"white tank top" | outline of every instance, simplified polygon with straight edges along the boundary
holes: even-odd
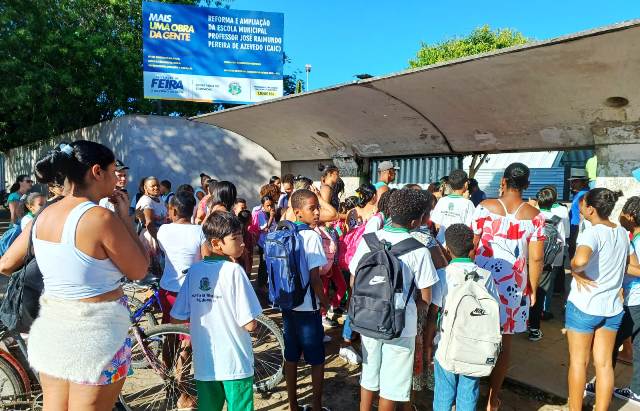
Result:
[[[77,249],[75,245],[76,230],[80,218],[90,209],[97,206],[94,202],[85,202],[76,206],[69,214],[64,224],[60,243],[51,242],[38,239],[36,234],[37,222],[32,228],[32,233],[34,251],[38,265],[43,277],[45,295],[61,299],[75,300],[93,297],[103,294],[118,288],[123,275],[109,259],[100,260],[90,256]]]

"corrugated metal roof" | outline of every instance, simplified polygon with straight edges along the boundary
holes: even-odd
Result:
[[[402,185],[411,183],[428,185],[429,183],[438,181],[442,177],[447,176],[452,170],[462,168],[462,158],[458,156],[448,156],[428,157],[420,156],[422,157],[408,158],[382,159],[371,160],[371,178],[374,183],[377,182],[378,174],[378,167],[379,163],[386,160],[391,161],[400,168],[397,173],[395,184]]]
[[[558,192],[560,198],[563,196],[565,181],[565,167],[557,167],[555,168],[534,168],[530,169],[530,186],[523,194],[523,198],[534,198],[539,190],[543,187],[549,185],[555,186]],[[505,169],[480,169],[475,176],[480,188],[485,192],[488,198],[497,198],[501,179]]]
[[[565,151],[560,163],[561,165],[576,168],[584,168],[586,161],[593,156],[594,150],[572,150],[570,151]]]

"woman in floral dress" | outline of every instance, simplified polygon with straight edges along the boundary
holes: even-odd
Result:
[[[529,306],[535,304],[535,294],[543,265],[543,238],[544,217],[538,210],[522,200],[522,193],[529,185],[529,168],[522,163],[514,163],[507,167],[501,182],[501,199],[484,200],[478,207],[474,216],[473,228],[476,236],[476,265],[491,272],[500,296],[500,317],[503,336],[503,345],[501,354],[490,378],[490,389],[487,410],[497,410],[500,406],[499,394],[507,371],[510,359],[512,334],[528,331]]]

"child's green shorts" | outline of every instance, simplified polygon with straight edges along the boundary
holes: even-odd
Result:
[[[226,401],[228,411],[254,411],[253,394],[253,376],[242,379],[223,381],[202,381],[196,380],[196,386],[198,398],[198,409],[201,410],[221,411]]]

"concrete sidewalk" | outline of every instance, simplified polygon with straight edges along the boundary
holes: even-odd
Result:
[[[543,338],[537,342],[532,342],[527,339],[528,334],[524,333],[514,337],[512,359],[508,377],[520,383],[524,384],[565,399],[568,397],[568,384],[567,380],[569,360],[568,346],[566,337],[562,332],[564,325],[564,318],[560,304],[560,298],[556,296],[557,307],[554,303],[553,312],[557,318],[542,322]],[[629,385],[632,373],[632,367],[618,362],[615,369],[615,387],[623,387]],[[640,407],[629,404],[614,398],[610,410],[640,410]],[[588,377],[590,381],[594,376],[594,368],[590,367]]]

